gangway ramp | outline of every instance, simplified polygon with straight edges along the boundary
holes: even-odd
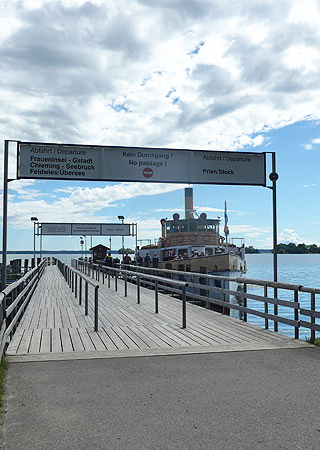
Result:
[[[84,308],[75,297],[56,265],[51,265],[46,267],[25,313],[6,351],[8,361],[14,362],[123,357],[218,352],[243,351],[303,347],[309,345],[304,342],[292,339],[269,330],[265,330],[252,325],[190,303],[187,304],[187,326],[184,330],[181,326],[181,300],[168,295],[159,293],[159,314],[154,314],[154,292],[146,288],[140,287],[140,304],[136,304],[136,285],[128,283],[127,297],[124,296],[124,282],[118,278],[118,289],[115,293],[112,284],[108,289],[107,284],[99,283],[99,330],[94,332],[93,315],[93,303],[89,307],[89,316],[84,316]]]

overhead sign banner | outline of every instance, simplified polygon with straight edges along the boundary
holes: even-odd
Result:
[[[72,233],[71,228],[71,224],[63,223],[42,223],[40,229],[40,233],[43,235],[71,235]]]
[[[101,227],[101,234],[105,236],[129,236],[130,234],[130,225],[128,224],[102,224]]]
[[[45,235],[69,235],[67,236],[76,235],[80,236],[82,235],[93,236],[97,235],[106,236],[130,236],[130,224],[99,224],[91,223],[93,224],[85,223],[40,223],[40,234]]]
[[[20,143],[18,154],[18,178],[70,179],[77,180],[123,181],[144,182],[204,184],[253,185],[266,186],[266,168],[265,153],[260,153],[165,149],[158,148],[78,146],[51,144]]]

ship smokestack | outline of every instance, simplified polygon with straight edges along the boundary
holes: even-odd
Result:
[[[193,211],[193,188],[185,188],[185,219],[192,219],[194,218]]]
[[[166,219],[162,218],[164,219],[161,219],[160,224],[161,222],[161,237],[164,238],[165,238],[166,234]]]

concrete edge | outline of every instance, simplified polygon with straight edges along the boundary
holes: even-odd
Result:
[[[240,344],[235,347],[234,345],[203,346],[195,347],[165,348],[147,349],[125,350],[118,350],[87,352],[54,353],[38,354],[5,355],[8,363],[39,362],[60,361],[79,360],[121,358],[144,357],[159,356],[182,355],[195,354],[218,353],[252,351],[290,349],[303,348],[316,349],[319,347],[300,341],[292,340],[288,342],[266,343],[257,343],[253,345],[252,343],[244,344]]]

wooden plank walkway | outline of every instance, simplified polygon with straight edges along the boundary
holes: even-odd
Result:
[[[99,332],[93,331],[93,295],[92,288],[89,288],[90,308],[89,316],[84,316],[84,307],[79,305],[77,300],[56,266],[47,266],[24,316],[7,350],[8,361],[15,362],[72,359],[141,356],[253,350],[287,348],[309,346],[304,342],[295,340],[271,331],[265,330],[189,303],[187,305],[187,329],[181,329],[181,300],[159,293],[159,314],[154,314],[154,291],[141,287],[141,305],[136,304],[136,286],[128,282],[128,296],[124,298],[124,283],[118,279],[118,292],[114,291],[113,279],[110,288],[100,282],[99,293]]]

